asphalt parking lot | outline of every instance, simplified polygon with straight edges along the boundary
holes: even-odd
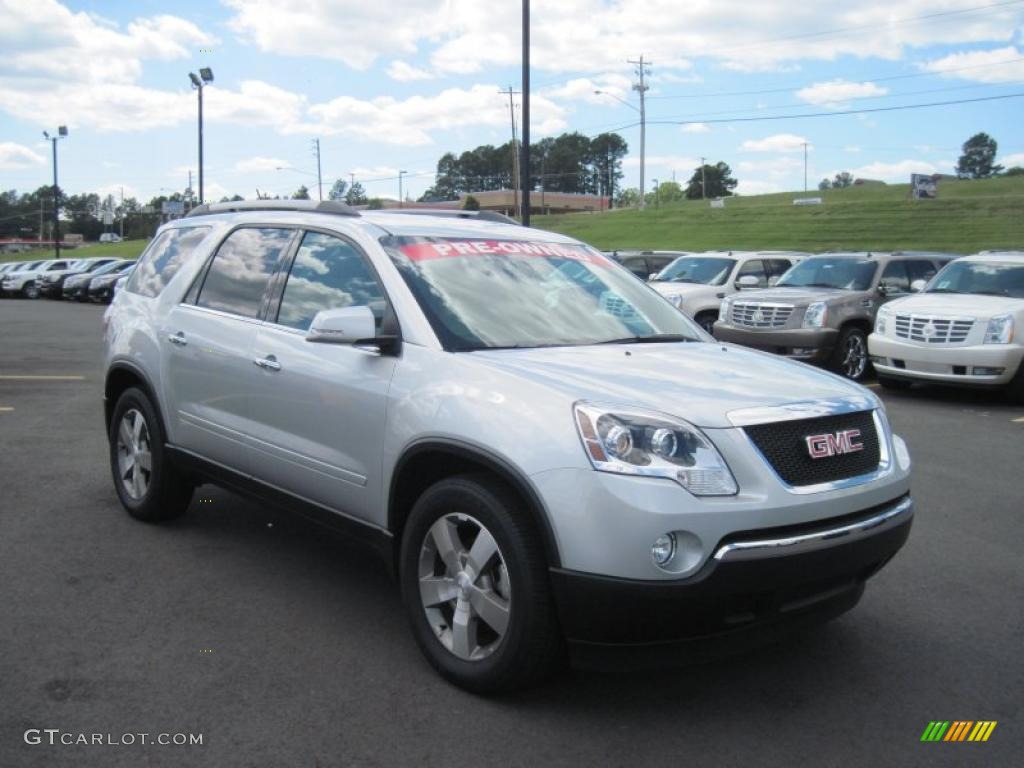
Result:
[[[1018,765],[1024,741],[1024,600],[1021,534],[1024,409],[983,393],[931,389],[884,395],[894,428],[907,439],[915,462],[916,521],[908,545],[870,585],[859,607],[829,625],[739,657],[665,670],[568,672],[541,689],[497,699],[476,698],[444,683],[422,659],[407,629],[396,589],[371,554],[285,515],[208,486],[199,489],[189,514],[171,525],[151,526],[135,522],[119,506],[110,481],[102,419],[101,307],[58,302],[2,300],[0,312],[0,766],[356,766],[796,765]],[[28,745],[26,729],[56,729],[71,733],[202,733],[203,745]],[[998,724],[987,743],[920,743],[930,720],[996,720]]]

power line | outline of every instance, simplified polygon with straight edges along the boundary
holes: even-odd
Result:
[[[817,117],[826,117],[855,114],[885,112],[953,105],[984,102],[1024,97],[1024,92],[994,96],[918,104],[848,110],[784,115],[689,121],[663,120],[649,121],[653,124],[666,125],[684,125],[696,123],[709,123],[713,124],[783,120]]]
[[[762,95],[797,91],[815,84],[815,83],[776,88],[742,91],[702,93],[694,94],[660,95],[648,96],[653,100],[666,100],[704,98],[712,98],[751,95]],[[939,69],[909,74],[869,78],[870,82],[876,83],[940,75],[970,70],[990,68],[1024,61],[1024,58],[1014,58],[998,62],[943,69]],[[832,79],[844,79],[847,75],[838,75]],[[850,77],[863,77],[863,75],[850,75]]]

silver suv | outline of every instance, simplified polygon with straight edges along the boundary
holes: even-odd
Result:
[[[867,580],[902,547],[911,526],[910,459],[904,442],[891,433],[881,401],[855,383],[775,357],[716,343],[672,305],[598,251],[564,236],[502,223],[379,212],[359,214],[338,203],[259,202],[206,205],[161,229],[105,315],[106,363],[105,412],[114,485],[124,507],[140,520],[159,521],[183,514],[198,483],[213,481],[350,531],[374,545],[395,571],[413,633],[425,656],[445,678],[474,691],[502,690],[535,682],[559,662],[567,645],[575,653],[639,643],[646,650],[738,636],[763,637],[768,628],[828,618],[855,606]]]

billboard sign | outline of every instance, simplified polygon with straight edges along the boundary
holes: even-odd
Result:
[[[162,202],[162,213],[168,215],[184,215],[184,201],[176,201],[168,200]]]

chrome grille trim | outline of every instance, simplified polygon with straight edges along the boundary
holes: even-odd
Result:
[[[977,319],[970,317],[953,317],[906,313],[895,313],[894,318],[894,335],[899,338],[930,344],[956,344],[965,342]]]
[[[785,326],[794,311],[794,305],[788,304],[742,301],[733,301],[729,318],[734,325],[752,328],[781,328]]]

